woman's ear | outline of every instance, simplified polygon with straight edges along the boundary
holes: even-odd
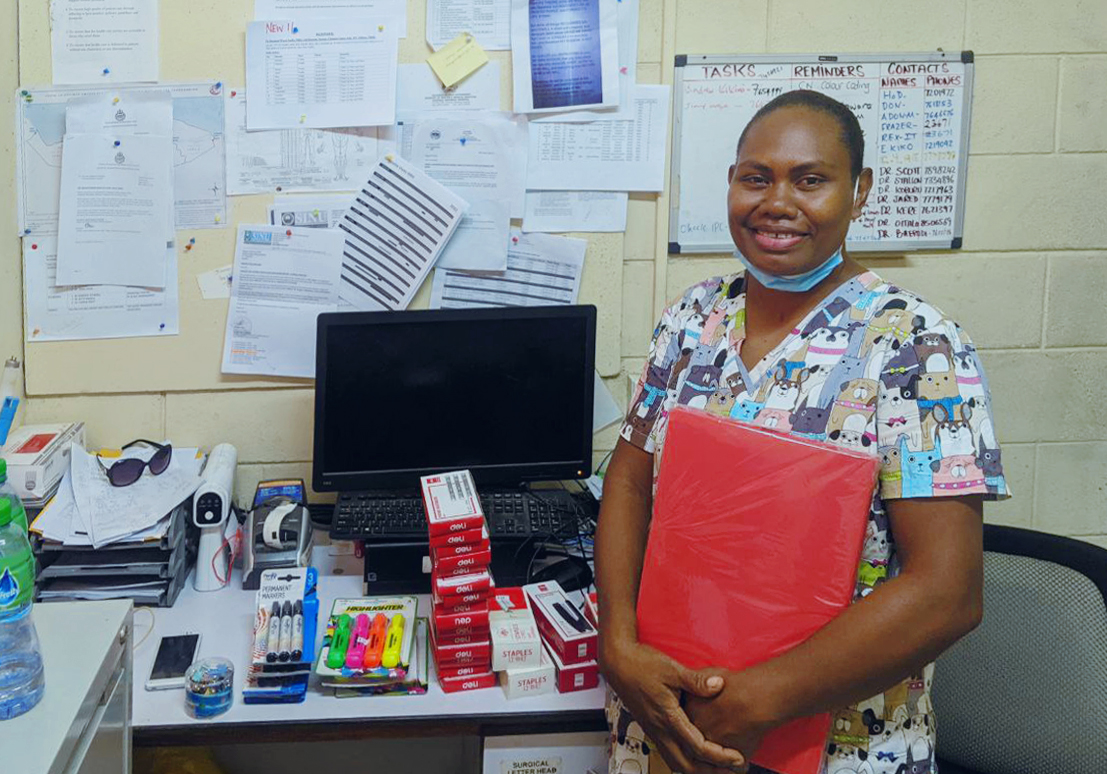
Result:
[[[873,174],[872,169],[866,167],[861,172],[858,178],[851,218],[855,220],[861,216],[865,207],[870,192],[873,184]]]
[[[727,175],[727,179],[728,187],[732,183],[737,165],[733,164],[729,166]]]

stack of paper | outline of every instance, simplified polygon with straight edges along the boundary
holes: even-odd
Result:
[[[70,468],[52,501],[33,523],[33,530],[47,540],[75,547],[102,547],[115,543],[159,539],[169,530],[171,513],[183,501],[192,495],[199,485],[203,459],[195,448],[176,448],[168,468],[157,477],[146,472],[133,486],[112,487],[97,456],[88,453],[79,444],[72,444],[70,450]],[[152,450],[145,447],[133,447],[123,452],[123,456],[148,458]],[[118,458],[105,459],[103,464],[109,465]]]

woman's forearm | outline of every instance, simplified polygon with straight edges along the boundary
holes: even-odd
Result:
[[[652,496],[652,455],[620,439],[604,479],[604,489],[600,514],[598,518],[595,548],[596,577],[600,610],[601,659],[606,646],[635,640],[637,631],[635,610],[646,545]]]

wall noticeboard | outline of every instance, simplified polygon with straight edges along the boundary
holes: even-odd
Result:
[[[726,170],[734,158],[737,139],[755,112],[779,94],[796,89],[814,89],[840,100],[856,113],[865,136],[864,165],[873,169],[874,185],[864,214],[850,228],[846,246],[853,251],[904,251],[961,247],[973,76],[973,53],[968,51],[955,53],[753,56],[677,55],[675,64],[673,145],[670,190],[669,253],[730,252],[733,248],[726,217]]]

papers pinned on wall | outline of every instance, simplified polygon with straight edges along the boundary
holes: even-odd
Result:
[[[617,0],[512,0],[511,24],[514,110],[521,113],[555,112],[591,108],[617,107],[619,103]]]
[[[444,47],[428,56],[427,62],[438,77],[444,87],[450,89],[490,61],[485,51],[470,33],[462,33]]]
[[[239,225],[237,235],[231,297],[225,332],[222,366],[222,373],[313,378],[315,374],[316,319],[319,314],[337,310],[343,235],[334,230]]]
[[[527,190],[662,191],[664,186],[665,157],[667,144],[670,86],[639,85],[634,88],[633,120],[604,121],[588,123],[531,123],[527,177]]]
[[[442,269],[435,270],[430,303],[431,308],[467,308],[497,306],[528,306],[569,305],[577,302],[587,241],[574,238],[513,232],[510,241],[506,272],[470,272]]]
[[[461,83],[449,89],[445,88],[428,64],[400,64],[397,95],[397,116],[399,120],[410,119],[424,113],[432,112],[481,110],[497,112],[500,108],[500,62],[490,61]]]
[[[511,0],[426,0],[426,41],[435,50],[444,46],[460,34],[467,32],[480,39],[486,50],[507,50],[511,48],[511,31],[510,26]]]
[[[359,192],[339,227],[345,236],[342,269],[341,300],[354,308],[362,310],[398,310],[406,307],[457,228],[468,208],[467,203],[403,159],[390,155],[382,159]]]
[[[157,81],[159,69],[158,38],[158,0],[114,0],[110,4],[99,0],[50,0],[53,84],[96,84]]]
[[[122,106],[137,95],[169,92],[172,99],[172,145],[174,220],[177,229],[221,228],[226,224],[223,85],[217,81],[157,86],[124,86],[107,88],[63,87],[44,89],[20,89],[16,102],[16,197],[20,235],[57,234],[61,193],[62,147],[66,129],[66,109],[71,100],[90,96],[112,103],[117,97],[120,101],[111,115],[113,122],[120,109],[124,114],[123,124],[131,121],[131,112]]]
[[[573,191],[527,191],[523,224],[523,232],[621,232],[626,231],[628,199],[628,193],[622,192]]]
[[[395,123],[397,60],[397,26],[391,18],[376,20],[321,17],[294,21],[256,21],[248,24],[246,35],[246,87],[253,96],[247,104],[247,126],[249,130],[375,126]]]
[[[365,18],[371,21],[382,19],[392,19],[398,30],[398,38],[407,37],[406,0],[327,0],[323,3],[318,0],[255,0],[255,20],[290,19],[305,19],[315,17]]]
[[[230,195],[282,192],[351,191],[377,163],[378,155],[377,128],[371,127],[324,129],[290,129],[267,131],[247,131],[246,123],[247,99],[245,89],[233,89],[227,92],[226,105],[227,137],[227,188]]]

